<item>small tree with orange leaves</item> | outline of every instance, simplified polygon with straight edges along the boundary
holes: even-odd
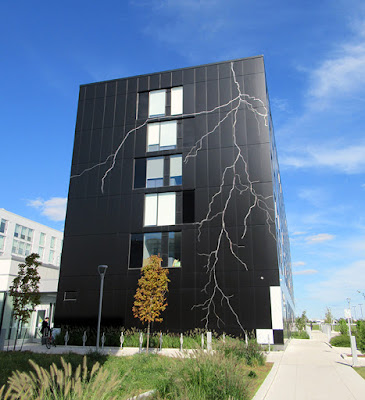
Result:
[[[147,333],[147,353],[149,346],[150,326],[151,322],[162,322],[163,318],[159,315],[167,308],[167,302],[165,296],[168,291],[168,282],[170,282],[167,276],[169,271],[161,266],[162,259],[158,256],[152,255],[149,259],[146,265],[141,268],[141,277],[138,282],[138,287],[134,299],[135,297],[134,305],[132,309],[135,318],[138,318],[143,323],[148,322]]]

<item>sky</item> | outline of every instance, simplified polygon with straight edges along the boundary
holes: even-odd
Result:
[[[365,126],[363,122],[365,107],[365,3],[361,0],[331,0],[295,2],[287,0],[268,1],[226,0],[135,0],[92,2],[88,1],[32,2],[21,0],[17,2],[2,2],[0,9],[0,144],[2,162],[1,175],[0,207],[59,230],[63,230],[69,180],[79,88],[81,84],[264,54],[264,58],[290,237],[296,311],[298,315],[305,310],[311,319],[323,318],[328,307],[336,318],[342,317],[350,299],[354,318],[359,318],[365,311]]]

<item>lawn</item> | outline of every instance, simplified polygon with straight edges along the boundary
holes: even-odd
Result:
[[[359,375],[362,376],[363,379],[365,379],[365,367],[354,367],[354,368]]]
[[[195,359],[172,358],[156,355],[139,354],[131,357],[106,356],[91,352],[87,357],[89,371],[95,362],[98,362],[110,372],[116,372],[122,380],[115,393],[118,399],[124,399],[152,389],[159,389],[154,398],[158,399],[171,398],[185,398],[202,400],[211,398],[224,399],[234,393],[236,398],[246,400],[252,399],[273,365],[265,364],[261,366],[256,363],[250,366],[239,360],[220,352],[210,355],[205,354],[198,351]],[[40,354],[28,352],[1,352],[0,357],[0,387],[5,383],[15,370],[27,372],[33,371],[28,360],[32,360],[49,371],[50,364],[55,363],[60,369],[61,365],[61,355],[47,354]],[[78,365],[82,364],[83,356],[70,353],[62,355],[65,361],[70,363],[74,372]]]

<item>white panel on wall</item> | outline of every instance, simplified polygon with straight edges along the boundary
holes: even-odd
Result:
[[[176,193],[160,193],[158,201],[158,218],[157,225],[161,226],[162,225],[175,225],[175,220],[176,198]]]
[[[256,338],[258,343],[261,344],[274,344],[273,331],[272,329],[256,329]]]
[[[144,218],[144,226],[151,226],[156,225],[157,217],[157,194],[148,194],[150,195],[145,195],[145,199]]]
[[[283,323],[282,302],[282,295],[280,286],[271,286],[270,289],[271,312],[272,318],[272,328],[275,329],[283,329]]]
[[[175,115],[182,114],[183,112],[183,88],[181,87],[176,87],[171,89],[171,115]]]
[[[154,91],[149,92],[149,116],[164,115],[165,115],[165,108],[166,90],[158,90]]]
[[[182,174],[182,156],[180,155],[176,156],[171,156],[170,159],[170,176],[181,176]]]

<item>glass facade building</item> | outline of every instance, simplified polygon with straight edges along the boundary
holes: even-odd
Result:
[[[288,233],[265,75],[263,56],[255,57],[90,84],[81,86],[79,99],[56,315],[56,323],[84,325],[96,323],[100,283],[96,265],[105,264],[109,266],[105,279],[103,310],[103,323],[129,327],[140,326],[132,313],[133,298],[142,266],[151,254],[161,255],[163,266],[170,269],[169,278],[168,306],[157,329],[182,332],[197,328],[205,328],[236,335],[254,332],[261,343],[283,343],[294,314],[293,291]]]

